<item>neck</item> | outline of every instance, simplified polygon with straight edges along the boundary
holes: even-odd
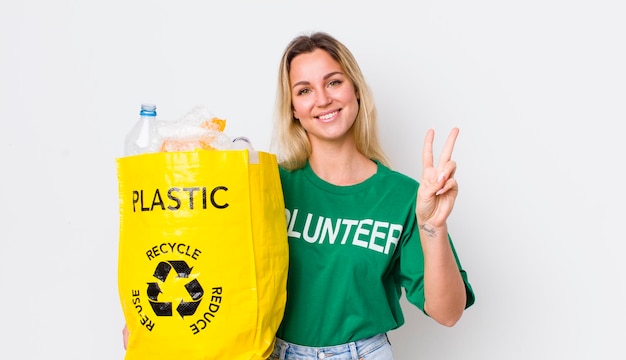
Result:
[[[309,162],[314,173],[322,179],[332,184],[342,186],[352,185],[360,183],[372,176],[376,173],[377,167],[376,163],[357,151],[354,146],[349,148],[334,148],[314,149],[309,159]]]

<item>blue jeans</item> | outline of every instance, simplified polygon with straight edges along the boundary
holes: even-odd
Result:
[[[340,345],[324,347],[311,347],[292,344],[277,338],[273,352],[268,360],[322,360],[326,359],[331,360],[393,360],[391,345],[386,334],[380,334],[372,337]]]

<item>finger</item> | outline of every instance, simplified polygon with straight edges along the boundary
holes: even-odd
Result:
[[[455,179],[451,178],[444,183],[444,186],[435,193],[435,196],[438,196],[447,192],[452,189],[457,188],[458,190],[458,185]]]
[[[439,164],[444,164],[450,161],[454,146],[457,137],[459,132],[459,128],[453,128],[450,133],[444,146],[439,162]]]
[[[430,128],[427,132],[424,142],[423,149],[422,157],[423,169],[433,167],[433,148],[434,130]]]
[[[444,179],[452,178],[454,175],[456,171],[456,162],[452,160],[451,160],[440,166],[440,170],[438,180],[440,182]]]

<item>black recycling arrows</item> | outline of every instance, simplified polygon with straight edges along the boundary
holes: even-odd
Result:
[[[190,296],[192,301],[187,301],[181,300],[177,307],[177,311],[181,317],[193,315],[197,309],[201,301],[204,292],[200,284],[197,279],[193,279],[189,283],[185,284],[185,288]],[[188,278],[192,270],[185,261],[165,261],[161,262],[157,265],[153,276],[163,283],[165,282],[172,268],[176,273],[178,278]],[[147,295],[153,310],[157,316],[172,316],[172,302],[162,302],[158,300],[159,296],[162,292],[158,282],[148,282]]]

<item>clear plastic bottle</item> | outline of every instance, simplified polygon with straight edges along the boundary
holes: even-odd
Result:
[[[124,155],[126,156],[157,152],[159,149],[159,138],[160,138],[157,126],[157,118],[156,105],[147,103],[141,105],[140,117],[126,137],[125,142]]]

